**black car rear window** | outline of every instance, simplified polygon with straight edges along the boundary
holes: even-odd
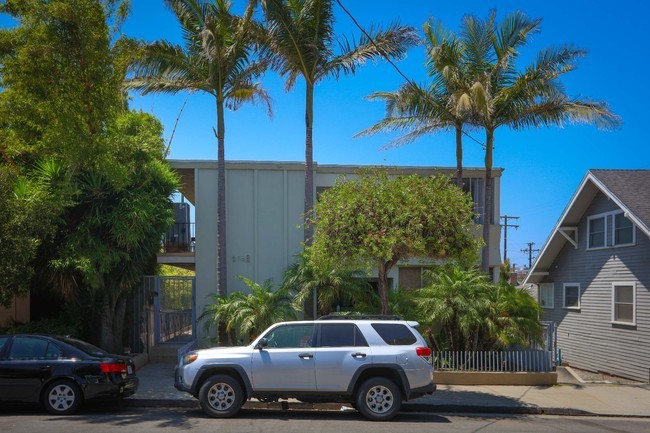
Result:
[[[89,343],[79,340],[72,338],[67,337],[60,340],[91,356],[98,357],[106,356],[107,352]]]
[[[390,345],[410,345],[416,342],[417,339],[406,325],[402,324],[373,323],[372,326],[386,343]]]

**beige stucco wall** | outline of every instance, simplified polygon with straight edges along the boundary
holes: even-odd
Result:
[[[24,296],[15,298],[11,305],[8,307],[0,307],[0,326],[7,326],[15,322],[24,323],[30,321],[30,299],[29,294]]]

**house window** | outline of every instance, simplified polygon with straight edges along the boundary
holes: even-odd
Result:
[[[613,237],[615,246],[634,244],[634,227],[632,223],[629,219],[625,217],[624,213],[618,213],[614,215],[614,233]]]
[[[576,283],[565,283],[563,287],[564,289],[564,296],[563,294],[564,303],[563,307],[569,309],[580,309],[580,284]]]
[[[624,212],[620,211],[609,212],[589,217],[588,220],[588,249],[596,249],[600,248],[633,245],[635,242],[635,228],[632,222],[625,216]]]
[[[619,323],[631,325],[635,325],[636,296],[635,283],[612,283],[612,321],[615,323]]]
[[[542,308],[550,309],[554,308],[554,283],[544,283],[539,285],[539,303]]]
[[[598,217],[592,217],[588,219],[588,233],[589,248],[600,248],[606,246],[606,216],[602,216]]]

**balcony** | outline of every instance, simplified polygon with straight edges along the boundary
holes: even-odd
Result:
[[[195,231],[195,223],[174,223],[163,237],[161,247],[157,262],[160,264],[168,264],[190,268],[194,268],[195,258],[195,248],[196,244]]]

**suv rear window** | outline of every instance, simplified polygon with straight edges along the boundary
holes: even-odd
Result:
[[[409,345],[414,344],[417,340],[416,338],[406,325],[400,324],[372,323],[372,326],[386,343],[390,345]]]
[[[368,346],[368,345],[364,337],[356,325],[349,323],[344,324],[324,324],[320,326],[320,347],[353,347]]]

